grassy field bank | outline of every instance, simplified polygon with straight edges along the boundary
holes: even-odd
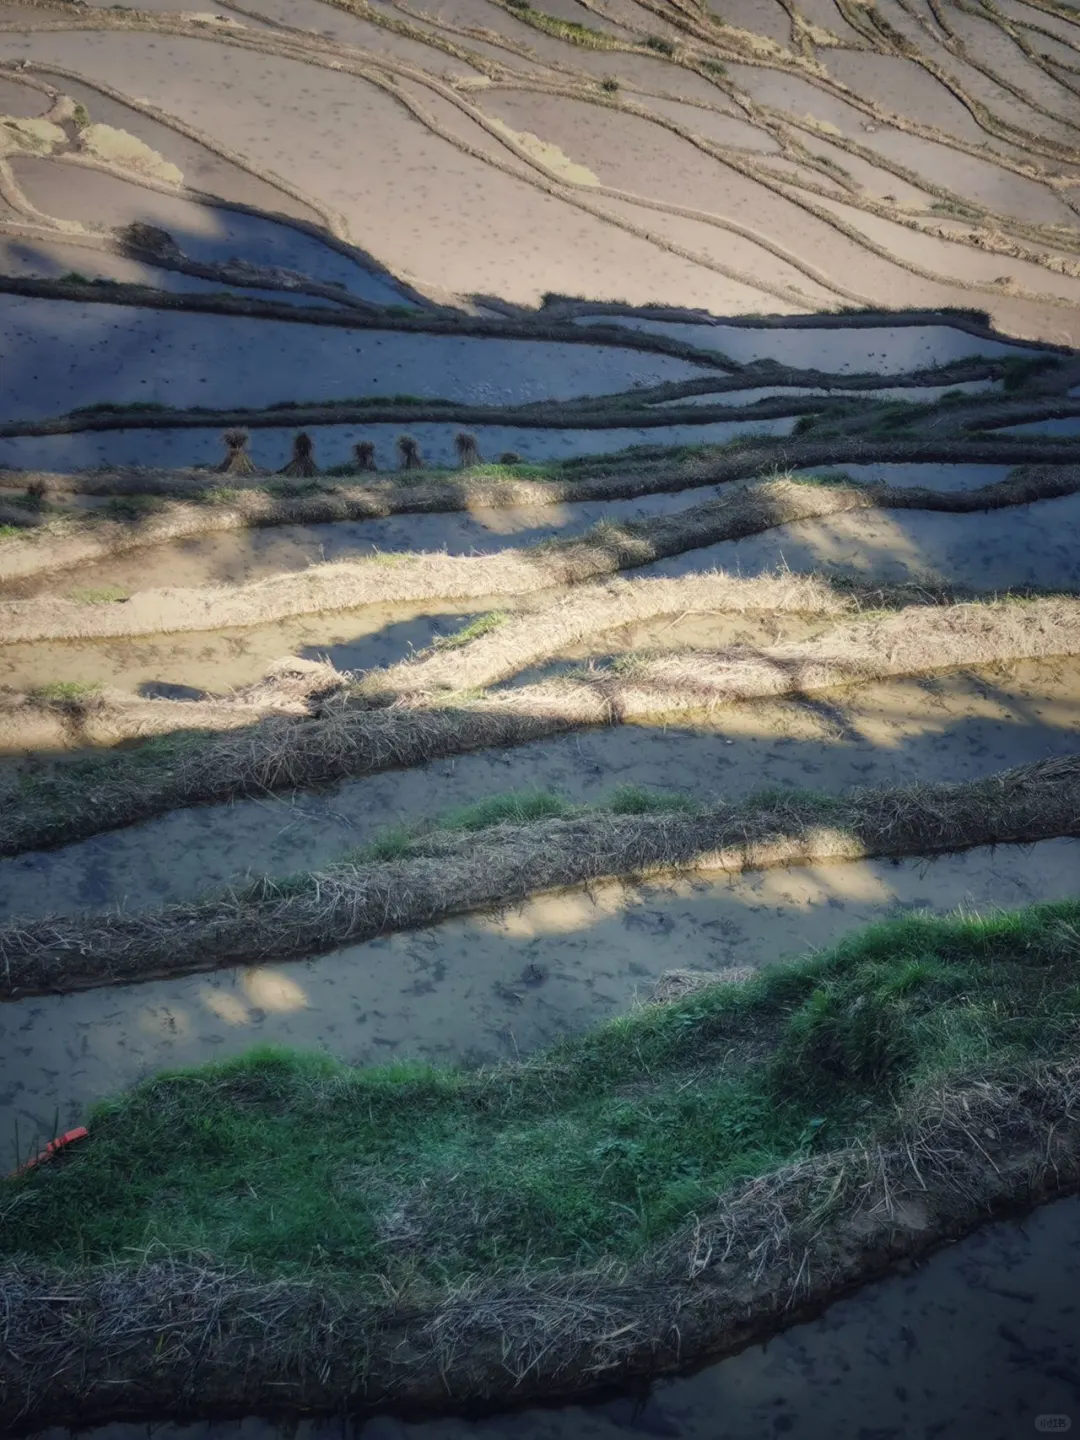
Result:
[[[25,1428],[161,1411],[193,1417],[246,1411],[455,1404],[571,1394],[646,1371],[654,1374],[765,1336],[869,1277],[1002,1211],[1074,1189],[1080,1181],[1079,902],[979,918],[907,918],[879,925],[826,953],[642,1010],[530,1060],[472,1072],[408,1064],[354,1071],[326,1056],[263,1051],[223,1064],[163,1075],[92,1113],[89,1141],[23,1178],[1,1182],[0,1422]]]

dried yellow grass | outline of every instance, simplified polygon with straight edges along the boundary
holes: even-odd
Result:
[[[847,484],[803,483],[784,478],[731,487],[719,497],[676,513],[618,525],[604,522],[578,538],[479,556],[407,553],[348,563],[322,565],[244,585],[189,589],[171,588],[138,592],[124,603],[92,606],[53,597],[0,602],[0,632],[8,642],[65,639],[92,639],[250,627],[307,614],[336,612],[379,603],[525,594],[582,582],[724,540],[736,539],[787,523],[874,507],[921,508],[957,513],[1015,505],[1080,490],[1080,466],[1016,474],[1001,483],[968,491],[940,492]]]
[[[915,606],[891,615],[847,623],[814,640],[756,650],[736,646],[722,652],[644,657],[621,667],[595,669],[477,697],[411,695],[383,708],[362,708],[344,690],[328,694],[318,719],[277,717],[249,727],[206,736],[171,753],[166,763],[147,764],[136,750],[103,756],[88,773],[70,772],[12,791],[0,806],[0,855],[69,841],[152,816],[175,807],[320,784],[499,745],[516,745],[579,728],[661,720],[671,714],[713,710],[726,704],[955,667],[1080,653],[1080,600],[1050,599],[941,607]]]
[[[532,665],[619,627],[671,615],[795,615],[837,617],[904,603],[941,603],[950,599],[948,590],[932,586],[901,585],[885,588],[851,585],[842,587],[822,576],[788,571],[745,578],[719,570],[675,578],[643,578],[582,585],[548,605],[509,615],[500,625],[456,648],[433,647],[393,666],[367,672],[356,688],[360,694],[402,696],[484,688],[517,674]]]
[[[548,480],[497,478],[460,471],[452,480],[436,475],[409,484],[390,479],[362,484],[324,480],[298,496],[268,493],[256,470],[231,472],[226,495],[220,494],[221,482],[203,472],[130,467],[111,471],[68,474],[0,471],[0,493],[40,481],[57,494],[169,496],[161,510],[149,513],[136,523],[95,519],[91,528],[82,521],[54,519],[21,537],[0,541],[0,580],[11,580],[99,561],[137,549],[206,534],[262,526],[355,521],[408,513],[451,513],[475,508],[542,507],[582,501],[629,498],[659,491],[674,492],[762,476],[775,469],[869,461],[1001,462],[1002,442],[970,439],[900,440],[860,435],[824,440],[790,439],[774,449],[751,446],[734,450],[707,450],[670,460],[612,461],[612,469]],[[1039,441],[1015,456],[1057,462],[1048,474],[1068,475],[1071,453],[1067,444]],[[365,450],[355,461],[358,474],[375,468],[372,442],[361,442]],[[521,456],[505,451],[499,463],[519,464]]]

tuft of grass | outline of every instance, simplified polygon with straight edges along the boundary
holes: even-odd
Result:
[[[716,1204],[734,1184],[804,1157],[888,1130],[897,1105],[944,1079],[963,1081],[1073,1054],[1080,1015],[1080,902],[1065,902],[981,918],[902,917],[874,926],[829,951],[772,968],[745,982],[708,987],[672,1004],[642,1008],[524,1062],[474,1072],[409,1062],[355,1070],[327,1056],[261,1048],[227,1061],[164,1074],[93,1110],[90,1140],[59,1163],[0,1184],[0,1255],[79,1265],[138,1253],[155,1244],[175,1258],[248,1263],[261,1275],[336,1274],[379,1296],[383,1283],[408,1278],[439,1286],[634,1259]]]
[[[129,597],[127,592],[118,586],[102,586],[104,587],[76,589],[70,592],[70,598],[78,603],[95,605],[99,604],[120,603],[126,601]]]
[[[96,513],[111,519],[126,521],[135,521],[145,518],[166,508],[168,502],[164,497],[150,494],[112,495]]]
[[[159,402],[147,402],[133,401],[131,402],[97,402],[93,404],[75,408],[68,412],[70,416],[87,415],[102,413],[157,412],[168,410],[168,406]],[[87,283],[92,283],[85,281],[85,277],[77,277]],[[73,278],[74,272],[65,278]]]
[[[460,648],[478,638],[494,631],[504,625],[510,619],[507,611],[492,611],[481,615],[460,629],[448,635],[438,637],[433,641],[432,649],[444,651]]]
[[[662,813],[666,812],[686,814],[693,813],[701,807],[691,796],[678,792],[664,792],[652,791],[639,785],[627,784],[616,788],[604,803],[604,807],[613,813],[622,815]]]
[[[476,831],[502,824],[525,824],[539,820],[565,817],[574,808],[562,798],[548,791],[533,789],[495,795],[465,807],[447,812],[435,820],[436,828],[451,831]]]
[[[4,523],[0,525],[0,539],[14,538],[23,536],[24,532],[24,527],[8,523]]]
[[[98,682],[57,681],[35,688],[28,692],[29,698],[40,703],[57,704],[67,706],[77,705],[100,694],[103,686]]]
[[[564,20],[533,8],[526,0],[506,0],[508,7],[516,17],[544,32],[566,41],[586,48],[607,50],[618,48],[616,43],[604,33],[577,23]]]
[[[240,497],[240,492],[237,488],[225,485],[218,485],[194,492],[190,497],[193,503],[202,504],[210,506],[219,505],[227,505],[235,502]]]
[[[81,102],[77,102],[74,107],[72,118],[72,123],[77,132],[85,129],[90,123],[90,118],[88,110]]]

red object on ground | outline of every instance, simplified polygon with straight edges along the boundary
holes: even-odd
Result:
[[[68,1145],[88,1137],[88,1131],[86,1127],[79,1126],[50,1141],[43,1151],[17,1168],[14,1175],[22,1174],[34,1168],[48,1160]]]

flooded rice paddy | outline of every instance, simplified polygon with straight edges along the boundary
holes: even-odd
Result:
[[[500,913],[465,917],[414,933],[400,933],[350,946],[310,962],[293,962],[5,1003],[0,1009],[0,1157],[11,1154],[16,1137],[47,1139],[58,1116],[60,1130],[85,1119],[88,1106],[162,1069],[220,1059],[262,1042],[325,1050],[350,1062],[369,1064],[415,1057],[451,1064],[521,1056],[625,1012],[670,968],[723,971],[768,965],[829,944],[865,925],[909,910],[983,910],[1072,896],[1080,862],[1080,840],[1056,840],[1025,848],[1007,846],[917,860],[862,862],[728,875],[693,874],[654,883],[603,882],[584,889],[538,896]]]
[[[942,365],[971,356],[1000,357],[1032,353],[1023,348],[940,324],[846,328],[832,327],[779,328],[652,320],[635,316],[579,316],[579,324],[614,323],[685,341],[701,348],[714,349],[740,365],[768,359],[796,368],[815,369],[838,375],[871,372],[887,375]]]
[[[1080,555],[1072,539],[1080,520],[1080,496],[1075,495],[992,511],[957,514],[917,511],[863,510],[785,524],[739,541],[726,541],[649,564],[636,573],[673,577],[714,567],[753,576],[785,567],[894,581],[928,579],[999,592],[1026,586],[1075,589],[1080,582]]]
[[[0,421],[43,417],[94,403],[152,403],[172,406],[261,407],[288,400],[321,401],[368,395],[404,394],[494,404],[573,398],[698,377],[701,369],[683,360],[613,347],[440,335],[417,338],[406,333],[342,329],[244,317],[213,316],[1,295],[0,314],[13,376],[0,397]]]
[[[747,0],[694,20],[722,68],[686,64],[685,27],[627,0],[597,9],[551,0],[551,15],[604,33],[602,42],[485,0],[442,0],[436,15],[273,1],[214,20],[152,5],[124,15],[3,8],[5,56],[30,65],[0,76],[0,109],[9,117],[41,115],[47,97],[18,80],[44,77],[88,112],[67,111],[62,154],[32,154],[8,126],[10,175],[47,219],[33,230],[0,206],[0,267],[17,277],[75,273],[158,286],[157,309],[0,294],[0,422],[42,419],[94,404],[237,408],[396,395],[496,406],[605,396],[766,360],[837,377],[827,392],[762,385],[691,404],[844,395],[844,376],[872,371],[889,383],[866,397],[937,403],[944,387],[900,387],[892,377],[968,358],[1027,361],[1080,336],[1071,231],[1079,133],[1066,80],[1078,33],[1063,11],[1016,4],[950,16],[955,42],[893,6],[889,18],[919,57],[820,0],[805,0],[800,16]],[[1078,838],[912,858],[606,881],[299,960],[0,1005],[0,1163],[86,1116],[89,1105],[160,1070],[236,1054],[261,1041],[325,1050],[359,1064],[415,1056],[450,1063],[515,1058],[633,1009],[672,967],[727,975],[770,966],[888,916],[1015,906],[1077,895]],[[414,826],[507,791],[550,790],[576,804],[598,804],[621,784],[718,801],[770,787],[835,795],[854,785],[974,780],[1080,749],[1080,659],[1026,661],[934,673],[932,657],[920,675],[781,701],[727,706],[668,725],[614,725],[325,786],[173,811],[81,842],[0,860],[0,918],[149,907],[191,899],[254,874],[318,869],[395,825]],[[371,1421],[362,1440],[571,1440],[638,1433],[695,1437],[1005,1437],[1065,1429],[1080,1416],[1075,1310],[1077,1201],[1065,1201],[1020,1226],[998,1226],[724,1364],[594,1406],[470,1420]],[[1080,496],[967,515],[869,510],[791,524],[649,564],[636,574],[817,572],[875,583],[922,578],[988,593],[1031,585],[1080,592]],[[106,642],[0,644],[0,684],[15,690],[99,684],[183,700],[251,684],[288,653],[358,672],[394,663],[487,611],[550,605],[558,593],[372,607],[232,630]],[[213,534],[71,568],[4,595],[82,594],[87,604],[153,587],[236,584],[375,552],[486,553],[689,507],[710,493]],[[219,286],[65,239],[64,224],[106,232],[134,222],[164,229],[190,258],[291,268],[372,303],[498,318],[570,297],[701,308],[701,322],[581,313],[582,344],[253,319],[169,308],[178,295]],[[738,642],[754,651],[829,629],[818,617],[681,614],[624,626],[550,651],[507,685],[650,649],[693,654]],[[62,471],[112,465],[216,465],[222,453],[214,431],[146,428],[0,440],[0,464]],[[775,436],[778,466],[795,418],[593,431],[481,426],[481,452],[542,460],[651,445]],[[319,427],[315,454],[325,468],[368,439],[386,470],[399,430],[412,429],[429,463],[452,464],[453,425]],[[1003,480],[1008,465],[896,465],[877,460],[869,430],[865,463],[841,468],[859,479],[953,491]],[[82,133],[87,117],[149,145],[159,179],[98,161]],[[716,367],[628,349],[587,333],[597,322],[688,342],[715,355]],[[66,751],[0,755],[0,783],[86,754],[74,719]],[[273,1426],[256,1420],[177,1433],[176,1440],[273,1440]],[[292,432],[257,429],[250,454],[268,470],[284,464]],[[841,306],[910,305],[916,324],[846,321]],[[1079,422],[1069,417],[1013,425],[1005,434],[1074,438]],[[1025,387],[1023,366],[957,387],[973,396]],[[328,226],[341,243],[323,244],[282,217]],[[240,283],[240,294],[334,306]],[[911,434],[939,438],[935,417],[912,417]],[[137,1440],[134,1428],[114,1425],[96,1440]],[[251,214],[203,203],[207,194],[253,207]],[[315,1440],[334,1432],[305,1422],[291,1433]]]
[[[414,825],[506,791],[551,790],[573,803],[600,804],[620,785],[636,784],[666,793],[691,791],[700,799],[740,798],[762,788],[809,788],[834,795],[853,785],[975,780],[1010,767],[1074,752],[1080,739],[1080,660],[1019,661],[1011,666],[873,684],[794,701],[733,705],[687,722],[575,732],[506,749],[492,749],[349,781],[317,793],[272,796],[180,810],[56,850],[0,859],[0,913],[32,915],[123,905],[134,908],[189,899],[251,874],[281,875],[324,866],[394,825]],[[702,624],[687,621],[681,631],[700,642]],[[680,630],[653,637],[678,646]]]

